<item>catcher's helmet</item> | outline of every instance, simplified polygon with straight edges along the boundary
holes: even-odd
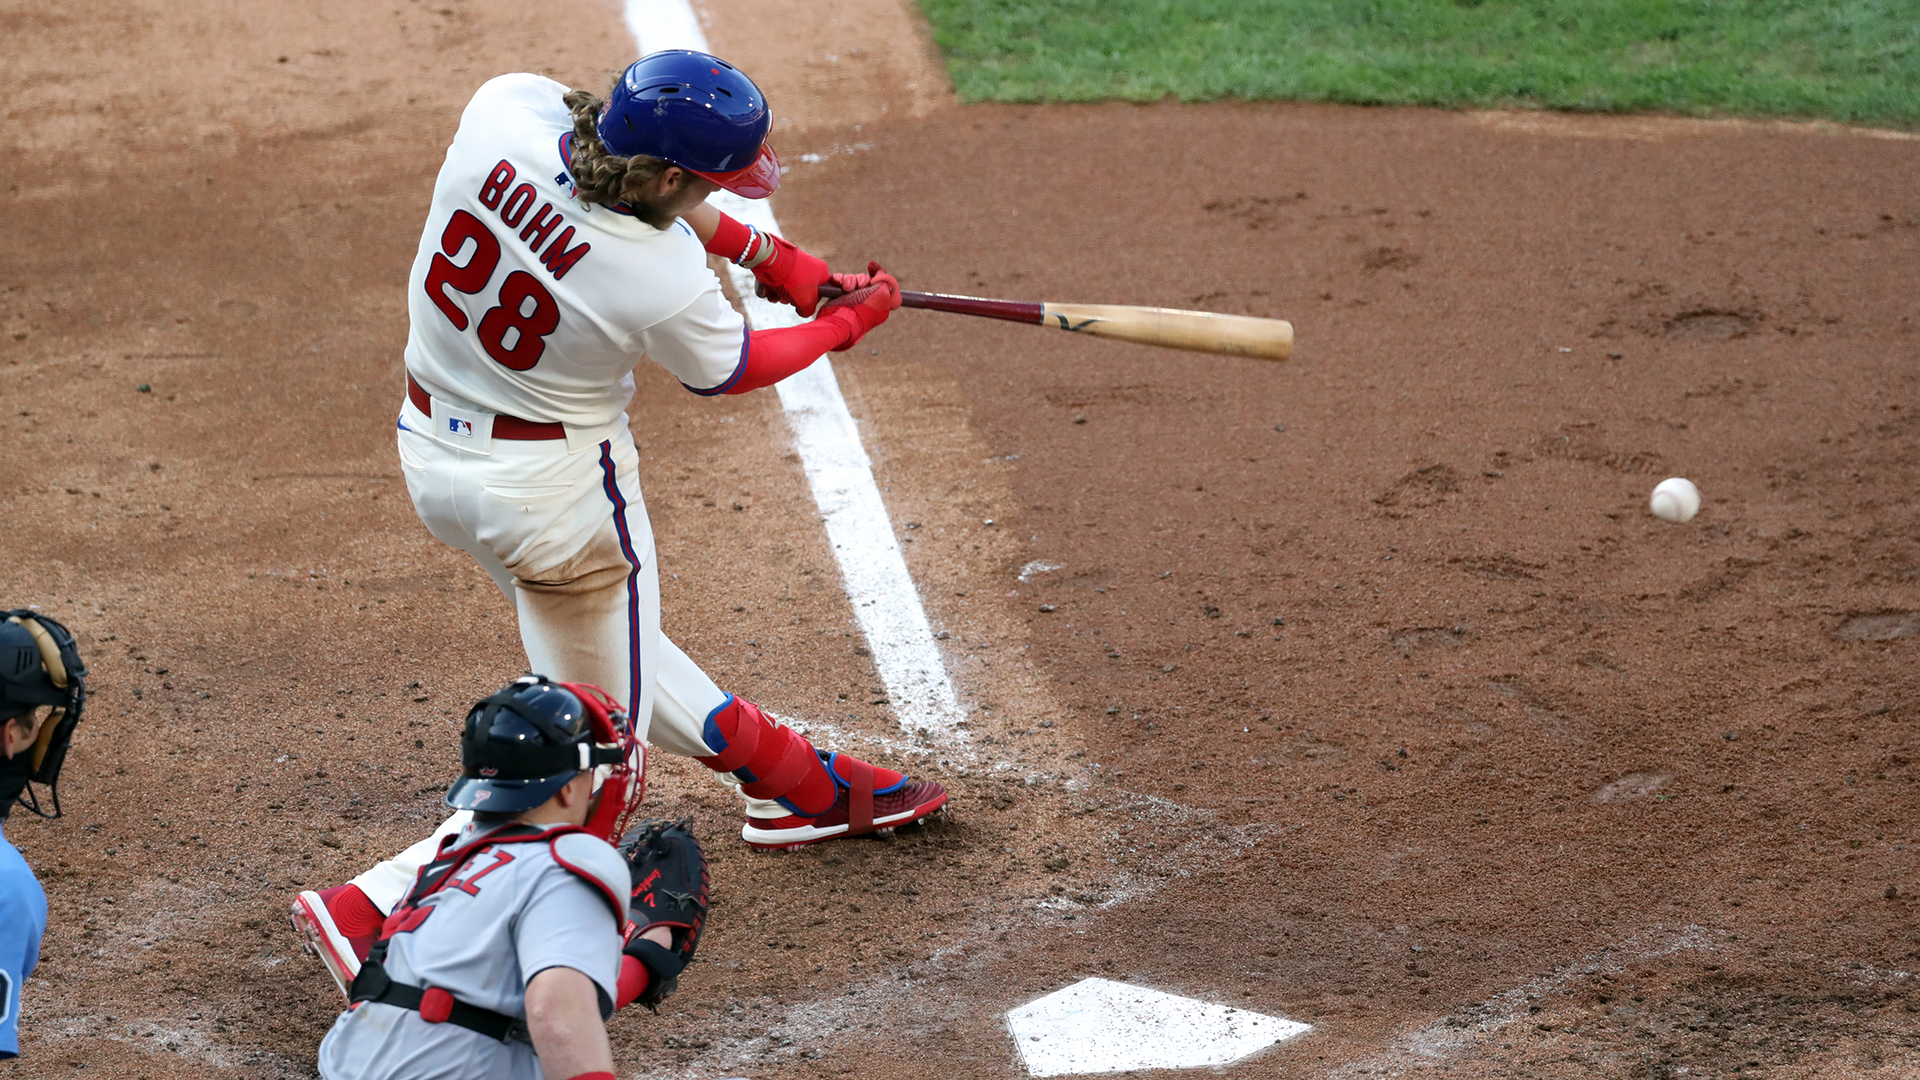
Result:
[[[467,716],[461,742],[463,774],[449,789],[444,802],[456,809],[515,813],[539,806],[580,773],[590,769],[596,772],[596,801],[586,828],[605,839],[619,835],[644,791],[644,753],[625,712],[600,689],[585,683],[555,683],[543,676],[523,676],[473,707]]]
[[[22,716],[44,706],[50,710],[30,748],[22,752],[26,760],[7,762],[0,784],[0,819],[4,819],[15,798],[42,817],[60,816],[57,782],[74,729],[81,717],[86,698],[84,681],[87,671],[72,634],[60,623],[29,608],[0,612],[0,721]],[[43,811],[27,782],[48,784],[52,798],[52,813]]]
[[[625,70],[596,123],[601,140],[610,153],[624,157],[644,155],[669,161],[748,199],[765,198],[779,187],[779,160],[765,141],[772,120],[763,93],[745,74],[713,55],[690,50],[663,50],[646,55]]]

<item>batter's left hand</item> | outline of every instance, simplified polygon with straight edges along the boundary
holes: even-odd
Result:
[[[878,263],[870,262],[868,271],[864,273],[837,273],[829,276],[829,283],[838,288],[843,295],[857,292],[877,283],[880,276],[884,275],[889,286],[890,305],[888,310],[896,309],[901,306],[900,290],[892,275],[881,270]]]
[[[771,259],[752,270],[757,281],[756,292],[761,297],[793,306],[802,317],[812,317],[819,302],[819,287],[830,279],[831,274],[825,262],[777,236],[767,235],[777,250]]]
[[[852,347],[869,331],[886,321],[891,312],[902,306],[903,295],[896,279],[876,262],[869,262],[868,273],[834,275],[833,282],[847,291],[832,300],[822,309],[821,320],[834,319],[847,328],[848,336],[832,351],[843,351]]]

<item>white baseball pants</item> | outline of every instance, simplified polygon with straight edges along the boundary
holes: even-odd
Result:
[[[703,740],[705,718],[727,700],[724,692],[659,630],[659,587],[653,540],[639,485],[638,454],[625,416],[600,430],[569,428],[566,440],[493,440],[483,424],[469,424],[466,435],[440,434],[440,429],[462,430],[447,419],[422,413],[410,400],[403,405],[397,437],[405,481],[417,512],[434,537],[473,556],[514,606],[529,670],[560,681],[592,683],[628,705],[639,737],[670,753],[705,757],[714,753]],[[352,880],[377,907],[388,912],[405,895],[420,867],[434,857],[441,837],[459,830],[471,815],[457,811],[432,835]],[[749,814],[776,816],[787,812],[774,804],[749,799]]]

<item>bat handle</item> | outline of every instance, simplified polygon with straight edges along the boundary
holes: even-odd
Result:
[[[831,283],[822,283],[818,289],[818,295],[823,300],[836,298],[844,295],[844,291],[837,286]]]

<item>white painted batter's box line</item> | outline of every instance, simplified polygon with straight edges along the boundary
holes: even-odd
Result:
[[[776,386],[859,627],[869,646],[877,674],[889,690],[895,719],[904,732],[940,745],[964,748],[970,738],[960,724],[964,718],[925,610],[905,563],[856,427],[827,357]],[[688,0],[626,0],[626,22],[642,52],[679,48],[709,51],[708,41]],[[757,298],[751,273],[730,266],[729,274],[752,326],[765,329],[796,325],[801,321],[794,310]],[[747,200],[723,191],[711,203],[742,222],[775,233],[780,232],[766,200]]]

